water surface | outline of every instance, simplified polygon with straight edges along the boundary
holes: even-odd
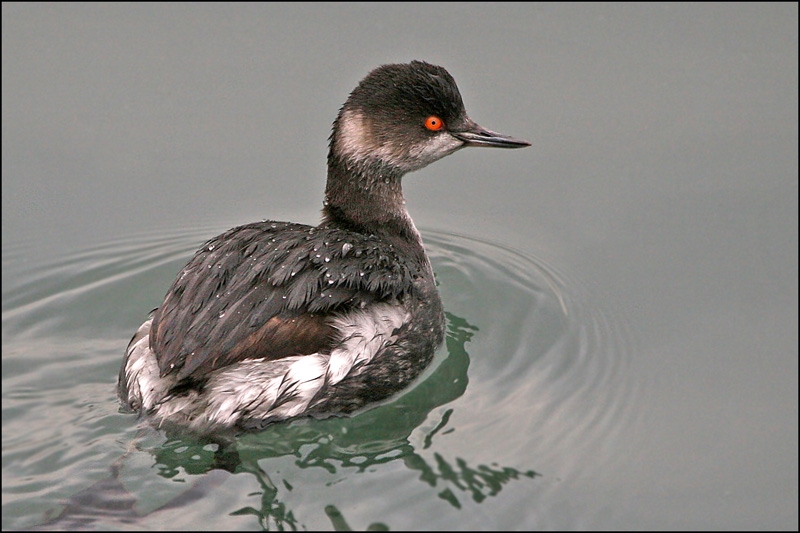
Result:
[[[189,251],[205,234],[201,230],[163,235],[139,235],[81,251],[26,273],[4,299],[4,401],[5,455],[14,476],[6,485],[6,507],[18,517],[9,526],[118,528],[125,525],[191,528],[199,515],[210,529],[266,527],[303,528],[333,527],[339,519],[356,525],[381,524],[397,528],[421,529],[433,521],[493,525],[482,518],[481,505],[510,505],[492,501],[501,495],[517,503],[571,472],[581,473],[609,459],[590,452],[627,430],[636,415],[629,402],[641,393],[626,371],[631,352],[624,325],[598,310],[582,307],[561,275],[537,259],[498,245],[452,234],[424,233],[447,312],[447,338],[432,367],[409,391],[355,416],[277,424],[263,432],[241,436],[229,448],[145,429],[135,435],[136,416],[117,413],[113,379],[130,332],[114,324],[125,321],[102,309],[103,302],[122,302],[179,269]],[[567,468],[555,451],[566,446],[572,450]],[[370,504],[353,510],[350,502],[363,500]],[[90,313],[71,313],[70,309],[96,309]],[[229,480],[218,469],[236,473]],[[399,508],[393,501],[414,501]]]
[[[56,4],[2,3],[3,527],[27,527],[53,520],[69,504],[69,519],[91,519],[97,528],[257,529],[264,527],[438,529],[798,529],[798,20],[796,4]],[[201,243],[230,227],[266,218],[314,224],[319,220],[329,126],[349,91],[374,65],[420,58],[446,67],[457,80],[470,115],[477,123],[533,142],[525,150],[464,150],[405,178],[409,212],[426,237],[448,312],[448,339],[425,378],[402,396],[355,417],[285,424],[238,441],[238,461],[202,444],[156,433],[140,435],[133,416],[119,413],[113,387],[125,344],[149,311],[160,303],[175,274]],[[116,513],[98,519],[95,511],[100,493]],[[233,476],[213,466],[238,464]]]

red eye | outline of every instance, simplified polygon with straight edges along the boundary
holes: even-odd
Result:
[[[425,127],[432,131],[437,131],[443,128],[444,124],[443,120],[437,116],[433,115],[428,117],[425,121]]]

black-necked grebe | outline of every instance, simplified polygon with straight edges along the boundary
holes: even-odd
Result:
[[[444,337],[444,310],[420,236],[407,212],[400,178],[466,146],[517,148],[530,144],[477,126],[467,115],[454,79],[444,68],[418,61],[407,64],[384,65],[370,72],[352,92],[334,122],[329,146],[327,184],[321,225],[313,226],[267,220],[234,228],[207,242],[180,272],[161,305],[145,321],[129,343],[119,376],[118,394],[125,405],[148,416],[155,425],[179,426],[202,434],[224,429],[254,429],[287,418],[348,413],[400,391],[426,368]]]

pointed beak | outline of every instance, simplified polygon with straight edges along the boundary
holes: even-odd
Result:
[[[529,142],[491,131],[480,126],[473,121],[469,120],[466,127],[463,131],[450,131],[452,135],[465,143],[464,146],[511,148],[519,148],[532,145]]]

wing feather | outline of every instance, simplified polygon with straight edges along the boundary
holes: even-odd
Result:
[[[338,229],[318,228],[299,224],[265,221],[235,228],[207,242],[179,273],[160,308],[155,312],[150,337],[151,348],[157,355],[161,376],[177,372],[179,379],[200,377],[208,372],[248,358],[277,359],[283,357],[329,351],[335,332],[330,324],[330,314],[365,305],[372,302],[398,299],[411,289],[422,267],[415,254],[398,253],[397,246],[375,237]]]

